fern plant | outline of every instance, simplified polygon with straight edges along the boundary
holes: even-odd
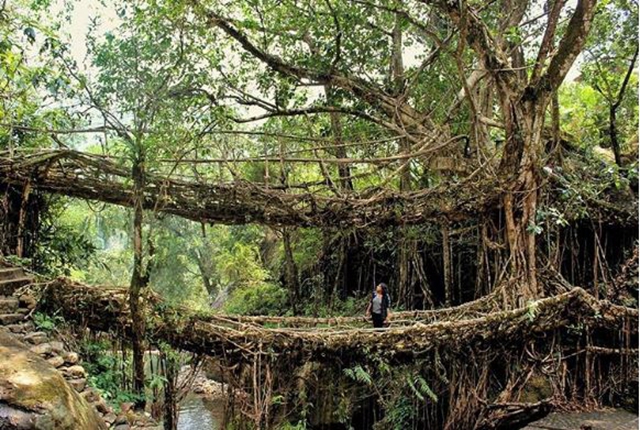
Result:
[[[431,388],[427,382],[422,376],[419,375],[412,381],[409,379],[410,386],[416,394],[420,400],[424,401],[425,396],[429,398],[434,402],[438,402],[438,398]]]
[[[373,380],[370,374],[361,366],[357,365],[356,367],[344,369],[343,371],[345,375],[353,380],[366,385],[372,385]]]

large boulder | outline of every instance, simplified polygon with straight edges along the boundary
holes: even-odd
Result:
[[[51,365],[34,353],[0,327],[0,429],[5,430],[104,430],[106,426],[89,403],[82,398]]]

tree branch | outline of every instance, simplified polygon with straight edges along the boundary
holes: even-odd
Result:
[[[553,40],[561,12],[566,0],[554,0],[552,9],[549,15],[547,26],[537,57],[533,72],[532,73],[531,82],[536,83],[540,76],[546,59],[553,46]]]
[[[577,6],[571,19],[568,25],[567,30],[559,44],[556,53],[552,58],[547,71],[536,85],[536,93],[540,91],[551,92],[557,89],[564,79],[573,64],[575,60],[582,50],[586,41],[594,15],[595,11],[596,0],[578,0]]]
[[[622,85],[617,96],[616,101],[612,107],[616,111],[621,103],[632,73],[639,53],[638,47],[636,44],[636,48],[632,59],[630,63]]]

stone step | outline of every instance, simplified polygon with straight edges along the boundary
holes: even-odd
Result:
[[[87,382],[85,378],[75,378],[73,379],[67,379],[67,382],[79,393],[83,391],[86,387],[87,386]]]
[[[12,324],[6,325],[6,327],[11,333],[18,334],[24,334],[35,330],[35,327],[32,321],[27,321],[22,323],[16,324]]]
[[[48,342],[36,344],[30,347],[31,351],[37,354],[46,356],[57,355],[62,355],[67,353],[67,352],[63,343],[59,341],[52,341]],[[83,370],[82,366],[77,365],[67,369],[65,368],[60,370],[64,372],[71,371],[73,375],[84,376],[84,368]],[[79,373],[81,370],[83,373]]]
[[[13,313],[19,313],[25,315],[29,314],[31,309],[20,307]]]
[[[25,276],[24,272],[21,268],[9,267],[7,268],[0,268],[0,280],[6,280],[24,277]]]
[[[22,294],[19,298],[20,303],[20,307],[23,307],[31,310],[37,307],[37,301],[33,295],[29,293],[24,293],[26,294]]]
[[[100,397],[99,393],[93,388],[89,387],[87,387],[81,394],[81,395],[87,402],[92,403],[97,401]]]
[[[57,355],[54,355],[54,356],[48,359],[47,360],[48,363],[57,368],[61,367],[64,363],[64,359],[61,357]]]
[[[34,353],[43,357],[48,357],[52,355],[53,353],[52,347],[51,347],[50,343],[41,343],[43,344],[38,344],[30,347],[29,350]]]
[[[19,278],[11,279],[0,280],[0,295],[9,296],[13,295],[16,290],[32,282],[32,278],[24,276]]]
[[[25,320],[25,316],[24,314],[16,313],[13,313],[9,314],[0,314],[0,325],[9,325],[16,324],[21,322]]]
[[[18,310],[19,306],[19,300],[15,298],[7,297],[3,297],[5,298],[0,298],[0,313],[13,313]]]
[[[48,341],[48,334],[45,332],[37,331],[39,332],[32,332],[27,334],[23,336],[22,340],[30,344],[37,345],[44,343]]]

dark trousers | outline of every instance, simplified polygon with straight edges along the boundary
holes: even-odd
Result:
[[[374,313],[372,313],[372,319],[374,328],[383,328],[383,325],[384,319],[382,314]]]

